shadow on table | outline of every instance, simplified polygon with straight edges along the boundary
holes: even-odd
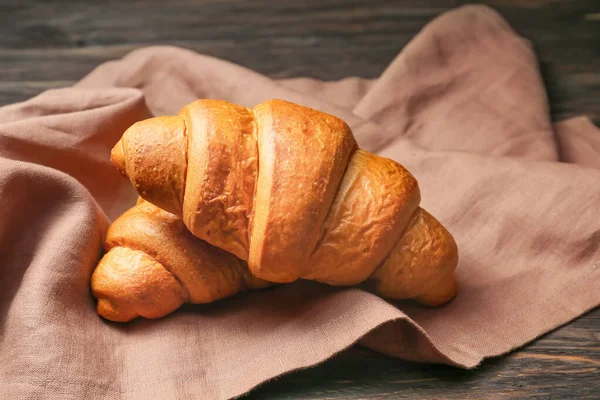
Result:
[[[304,398],[342,398],[346,399],[359,398],[375,398],[379,399],[394,398],[427,393],[428,396],[443,396],[460,387],[463,391],[474,381],[480,382],[490,377],[500,364],[504,362],[503,357],[485,361],[481,366],[473,370],[465,370],[449,366],[409,362],[384,356],[361,347],[356,346],[321,364],[312,368],[291,373],[264,384],[247,395],[244,399]]]

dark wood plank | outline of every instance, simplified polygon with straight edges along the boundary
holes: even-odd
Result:
[[[154,44],[175,44],[232,61],[275,77],[308,76],[331,80],[351,76],[376,77],[411,38],[431,19],[445,10],[468,1],[446,0],[408,1],[381,0],[375,1],[313,0],[298,2],[222,0],[189,2],[185,0],[168,1],[98,2],[70,0],[41,2],[34,0],[23,0],[0,5],[0,83],[29,82],[22,91],[0,85],[0,104],[23,100],[34,94],[33,86],[44,87],[37,82],[78,80],[100,62],[122,56],[135,47]],[[600,23],[600,3],[596,0],[567,1],[545,0],[493,0],[484,2],[497,8],[521,34],[532,40],[538,53],[552,103],[553,118],[557,119],[584,113],[600,123],[600,114],[595,100],[600,94],[600,79],[597,73],[600,67],[598,27]]]
[[[408,0],[306,0],[301,2],[256,0],[136,1],[21,0],[0,2],[0,105],[24,100],[47,89],[71,85],[101,62],[121,57],[137,47],[156,44],[173,44],[238,63],[273,77],[309,76],[329,80],[353,76],[375,78],[427,22],[444,11],[469,1],[437,0],[412,1]],[[600,390],[600,309],[595,311],[505,357],[489,360],[473,371],[463,371],[455,368],[402,362],[356,347],[315,368],[293,373],[266,384],[251,393],[247,399],[347,398],[351,399],[444,398],[598,398]],[[600,11],[598,0],[491,0],[482,2],[494,7],[524,36],[532,41],[540,59],[540,66],[548,89],[553,119],[586,113],[600,124]]]

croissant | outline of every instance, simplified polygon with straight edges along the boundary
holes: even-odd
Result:
[[[291,282],[301,278],[341,286],[362,284],[381,296],[393,299],[413,298],[425,305],[441,305],[454,297],[457,289],[455,270],[458,260],[457,246],[451,234],[432,216],[420,207],[420,192],[416,179],[398,163],[359,149],[348,125],[339,118],[305,107],[281,100],[266,101],[251,109],[218,100],[199,100],[184,107],[178,115],[157,117],[138,122],[129,128],[112,150],[111,161],[131,182],[141,197],[161,208],[182,218],[184,224],[195,236],[248,262],[251,273],[264,281],[280,283]]]
[[[244,261],[193,236],[178,217],[140,199],[137,205],[125,212],[109,228],[105,242],[106,253],[92,274],[91,287],[93,295],[98,299],[96,312],[107,319],[120,322],[128,321],[137,317],[156,318],[163,317],[180,307],[184,302],[199,303],[208,303],[234,294],[242,290],[263,288],[272,285],[255,277],[250,273]]]

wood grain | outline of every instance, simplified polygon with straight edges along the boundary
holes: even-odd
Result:
[[[137,47],[155,44],[173,44],[238,63],[273,77],[309,76],[329,80],[353,76],[375,78],[427,22],[444,11],[467,2],[447,0],[410,1],[406,0],[321,0],[289,1],[243,0],[165,1],[159,0],[137,1],[22,0],[0,2],[0,105],[24,100],[50,88],[69,86],[102,62],[121,57]],[[449,367],[409,363],[385,357],[361,348],[353,348],[317,367],[293,373],[263,385],[245,398],[252,399],[304,399],[308,398],[381,399],[420,398],[426,399],[513,398],[573,399],[600,398],[600,310],[596,310],[566,326],[507,356],[487,361],[471,372]],[[567,1],[555,0],[497,0],[483,2],[494,7],[525,37],[531,40],[539,56],[542,73],[547,85],[553,119],[586,114],[600,125],[600,2],[596,0]]]
[[[167,2],[159,0],[124,2],[120,1],[96,2],[72,0],[53,1],[22,0],[0,4],[0,105],[23,100],[45,88],[63,86],[65,81],[78,80],[99,63],[122,56],[136,47],[153,44],[174,44],[241,64],[274,77],[309,76],[330,80],[351,76],[377,77],[391,60],[425,24],[445,10],[468,2],[448,0],[409,1],[377,0],[310,0],[299,2],[255,0],[250,2],[239,0],[199,1],[176,0]],[[532,40],[539,55],[542,71],[547,82],[554,119],[558,119],[584,113],[600,123],[600,113],[595,100],[600,96],[600,47],[597,33],[600,28],[600,3],[596,0],[568,1],[546,0],[497,0],[484,2],[495,7],[524,36]]]
[[[600,310],[596,310],[564,327],[551,333],[529,345],[506,356],[488,360],[471,372],[441,365],[416,364],[383,357],[370,351],[360,348],[353,348],[319,366],[282,377],[255,390],[245,399],[323,399],[401,399],[405,398],[440,399],[598,399],[600,392]]]

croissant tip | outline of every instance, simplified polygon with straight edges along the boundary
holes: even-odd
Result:
[[[136,318],[138,316],[132,311],[127,309],[121,310],[119,306],[115,304],[111,301],[105,298],[99,298],[97,305],[97,313],[103,318],[110,321],[117,322],[128,322]]]
[[[454,299],[457,293],[458,283],[456,272],[454,270],[449,276],[428,291],[416,297],[415,300],[426,307],[439,307],[449,302]]]
[[[120,173],[126,176],[125,159],[123,149],[122,140],[119,140],[116,145],[112,149],[110,158],[113,165],[118,169]]]

